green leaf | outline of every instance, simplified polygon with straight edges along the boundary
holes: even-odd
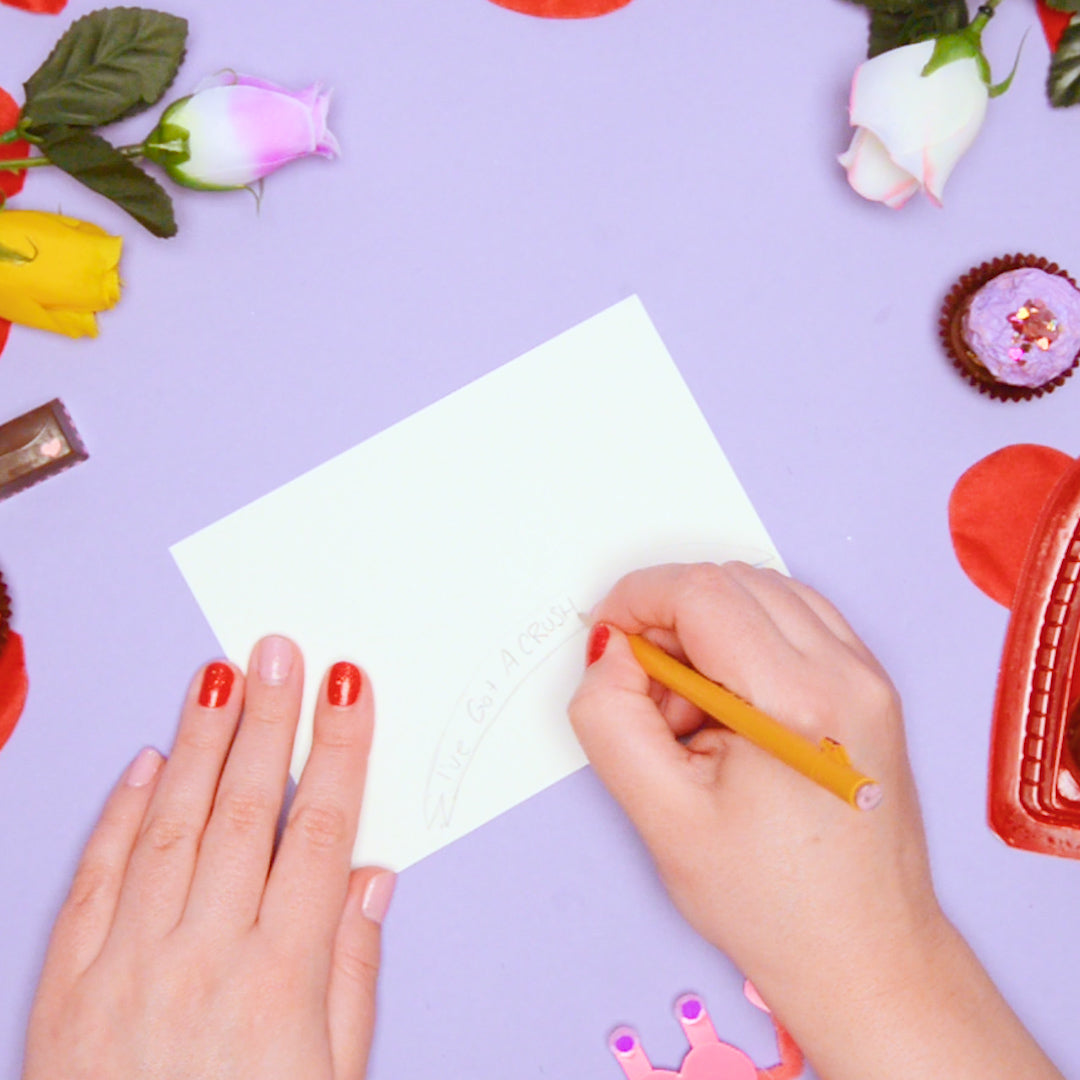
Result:
[[[75,21],[60,39],[48,58],[24,85],[25,99],[23,114],[26,131],[35,137],[48,125],[101,126],[140,112],[159,101],[173,80],[184,55],[188,24],[183,18],[147,9],[119,7],[98,10]]]
[[[167,118],[175,106],[170,106],[156,128],[146,139],[142,145],[144,155],[167,170],[182,165],[190,160],[189,133],[187,129],[169,122]]]
[[[968,24],[968,11],[964,0],[909,0],[902,5],[898,4],[895,10],[868,4],[872,11],[870,27],[868,57],[873,57],[886,51],[964,29]]]
[[[881,12],[898,15],[908,13],[917,8],[927,8],[933,6],[932,0],[851,0],[849,1],[872,12]]]
[[[103,138],[82,128],[59,126],[42,131],[42,150],[56,166],[89,188],[111,200],[157,237],[171,237],[177,232],[171,199],[161,185]]]
[[[1057,50],[1052,54],[1047,83],[1047,94],[1051,104],[1056,107],[1067,107],[1080,103],[1080,23],[1075,18],[1063,33]]]
[[[1007,92],[1011,85],[1017,71],[1021,52],[1027,36],[1028,31],[1025,31],[1018,48],[1013,67],[1007,78],[998,84],[990,85],[988,90],[990,98],[995,98]]]
[[[1057,10],[1075,13],[1080,12],[1080,0],[1046,0],[1047,6]]]

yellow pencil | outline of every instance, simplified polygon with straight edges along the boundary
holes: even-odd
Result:
[[[629,635],[629,643],[640,665],[649,676],[696,706],[713,718],[820,785],[857,809],[870,811],[880,803],[882,795],[880,785],[855,769],[841,743],[825,738],[819,745],[791,730],[726,689],[686,666],[641,636]]]

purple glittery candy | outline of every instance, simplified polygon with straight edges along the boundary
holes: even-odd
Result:
[[[1064,276],[1029,267],[1005,272],[992,279],[972,296],[961,323],[965,341],[980,363],[999,381],[1012,385],[1033,388],[1045,385],[1072,366],[1080,349],[1080,291]]]

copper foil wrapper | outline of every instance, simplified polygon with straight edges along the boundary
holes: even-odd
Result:
[[[1063,277],[1076,287],[1076,282],[1064,269],[1043,257],[1019,253],[997,257],[972,268],[955,283],[943,302],[939,320],[939,333],[946,352],[951,362],[964,378],[981,393],[1002,401],[1016,401],[1042,397],[1064,383],[1080,363],[1080,354],[1074,359],[1072,367],[1040,387],[1013,386],[998,380],[979,363],[973,351],[967,345],[962,334],[962,321],[970,298],[983,286],[1002,273],[1026,267],[1033,268]]]

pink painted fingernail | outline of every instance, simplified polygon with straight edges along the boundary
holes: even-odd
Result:
[[[263,639],[259,644],[256,660],[256,668],[261,681],[267,685],[276,686],[283,684],[288,678],[293,664],[294,650],[290,641],[281,636],[273,635]]]
[[[379,872],[369,880],[365,888],[361,905],[362,912],[365,917],[376,924],[381,924],[386,916],[394,890],[396,882],[396,874],[388,870]]]
[[[127,786],[137,788],[145,786],[151,782],[157,774],[163,761],[162,757],[153,747],[144,747],[130,764],[124,776],[124,781]]]

